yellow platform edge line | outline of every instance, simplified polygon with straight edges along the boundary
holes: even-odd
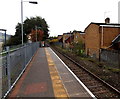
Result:
[[[69,99],[69,97],[67,92],[63,84],[59,75],[56,67],[54,63],[48,50],[45,48],[46,55],[49,69],[50,76],[52,81],[52,83],[54,94],[56,98],[61,98],[61,97],[65,99]]]

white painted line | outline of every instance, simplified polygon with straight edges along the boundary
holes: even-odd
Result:
[[[83,84],[80,80],[68,67],[56,54],[51,48],[50,49],[57,57],[63,64],[69,71],[76,79],[83,87],[90,95],[92,97],[94,98],[92,99],[97,99],[89,89]]]

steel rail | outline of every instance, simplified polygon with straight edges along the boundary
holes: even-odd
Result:
[[[113,92],[115,92],[119,97],[120,95],[120,91],[115,88],[103,80],[99,77],[94,74],[81,65],[74,60],[68,56],[57,50],[53,48],[52,47],[53,50],[58,52],[62,55],[68,59],[80,68],[81,68],[86,72],[88,73],[97,80],[101,82],[102,83]]]

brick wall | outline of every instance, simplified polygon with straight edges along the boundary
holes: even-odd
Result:
[[[65,41],[70,35],[71,34],[65,33],[63,35],[63,42],[65,42]]]
[[[76,43],[80,42],[79,41],[84,43],[85,41],[85,34],[83,33],[81,34],[77,32],[77,33],[72,34],[74,35],[74,42]]]
[[[68,44],[65,43],[65,40],[72,34],[68,33],[64,33],[63,36],[63,47],[66,47],[64,48],[68,47]]]
[[[101,48],[107,48],[111,45],[112,41],[116,38],[114,37],[117,37],[119,33],[120,35],[120,28],[114,27],[101,27],[100,28],[101,39],[102,41],[102,28],[103,28],[103,41],[100,42],[104,42],[101,44]]]
[[[85,51],[87,55],[94,57],[95,56],[97,58],[99,58],[99,54],[100,44],[100,39],[99,35],[100,37],[99,32],[99,26],[95,24],[90,24],[88,28],[85,29]]]
[[[58,35],[58,39],[59,41],[62,37],[62,35]]]

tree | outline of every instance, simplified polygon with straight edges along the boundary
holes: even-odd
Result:
[[[23,38],[24,42],[27,42],[28,38],[27,39],[27,35],[29,35],[33,29],[35,32],[35,28],[36,26],[41,28],[43,30],[44,34],[42,40],[44,40],[48,38],[49,34],[48,35],[49,29],[47,28],[49,28],[47,23],[44,18],[42,18],[38,16],[36,17],[27,18],[23,23]],[[9,45],[14,44],[21,44],[22,43],[21,39],[22,41],[21,27],[21,23],[18,23],[16,26],[16,30],[15,35],[11,37],[11,38],[8,42]]]
[[[19,36],[11,36],[11,38],[6,42],[6,46],[17,45],[21,43],[20,39],[22,38]]]
[[[37,41],[42,41],[43,40],[43,36],[44,34],[43,30],[39,29],[36,31],[37,30],[32,30],[30,34],[27,36],[29,36],[29,40],[32,40],[30,41],[35,42],[37,38]]]
[[[49,34],[48,33],[49,30],[47,29],[49,28],[47,24],[47,23],[43,17],[43,19],[40,17],[34,17],[36,18],[32,17],[29,19],[28,17],[24,22],[24,31],[26,34],[30,34],[32,29],[33,29],[34,31],[36,26],[41,28],[43,31],[44,32],[43,39],[44,41],[47,37],[48,39]]]

